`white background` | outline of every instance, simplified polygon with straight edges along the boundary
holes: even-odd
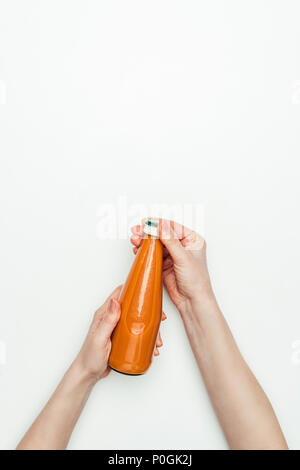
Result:
[[[124,280],[133,258],[128,240],[100,240],[97,236],[97,212],[103,203],[116,204],[120,196],[125,196],[129,203],[199,203],[205,206],[205,234],[208,244],[209,265],[217,297],[242,352],[270,398],[291,448],[300,448],[300,351],[299,245],[300,235],[299,212],[300,37],[298,1],[224,1],[142,1],[40,1],[0,0],[0,147],[1,165],[0,184],[1,212],[0,216],[1,292],[0,340],[2,344],[0,386],[0,448],[14,448],[55,387],[78,350],[94,312],[112,290]],[[219,449],[227,447],[199,375],[178,314],[165,296],[163,304],[169,320],[161,327],[165,346],[145,377],[128,377],[114,373],[96,386],[70,441],[70,449],[135,448]]]

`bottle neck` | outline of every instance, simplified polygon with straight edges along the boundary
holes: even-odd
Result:
[[[145,234],[144,239],[146,239],[159,240],[159,237],[154,235],[149,234]]]

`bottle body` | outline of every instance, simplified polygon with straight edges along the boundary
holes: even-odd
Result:
[[[162,316],[162,270],[163,252],[162,245],[159,239],[148,236],[143,240],[136,257],[120,295],[121,312],[121,316],[112,336],[112,346],[109,361],[109,366],[115,370],[123,373],[135,375],[143,374],[150,366]]]

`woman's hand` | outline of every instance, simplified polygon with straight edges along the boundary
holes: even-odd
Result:
[[[181,313],[188,308],[190,308],[190,303],[199,301],[208,296],[213,296],[206,260],[206,245],[204,239],[197,233],[179,224],[169,220],[159,219],[159,236],[164,246],[163,279],[170,298]],[[136,254],[144,236],[143,225],[138,225],[131,228],[133,235],[130,240],[134,246],[133,251]]]
[[[111,348],[111,336],[114,329],[117,324],[120,317],[121,311],[120,305],[118,301],[122,286],[118,286],[111,294],[100,308],[96,311],[91,325],[83,345],[75,361],[79,369],[85,375],[95,382],[107,376],[110,370],[108,366],[108,360]]]
[[[189,340],[209,395],[230,447],[234,449],[288,449],[285,440],[273,410],[265,394],[242,357],[226,322],[218,306],[213,293],[207,268],[205,242],[201,236],[189,229],[171,221],[159,219],[159,236],[164,246],[164,253],[163,274],[165,285],[170,297],[181,314]],[[132,228],[133,235],[131,239],[136,253],[144,235],[142,225],[138,225]]]
[[[121,313],[121,307],[118,300],[122,286],[118,286],[112,293],[101,307],[96,312],[84,343],[75,361],[75,366],[83,376],[88,377],[94,383],[107,376],[110,371],[108,364],[108,360],[111,348],[111,335],[119,320]],[[159,333],[154,354],[155,356],[159,355],[158,349],[163,344]],[[162,320],[166,319],[166,314],[162,313]]]
[[[52,450],[65,449],[67,445],[74,427],[95,383],[102,378],[107,376],[110,370],[108,366],[108,360],[111,348],[111,335],[120,317],[121,309],[118,300],[122,286],[118,286],[112,293],[105,302],[96,312],[84,343],[77,357],[64,376],[51,398],[16,448],[22,450],[29,449],[40,450],[45,449]],[[163,345],[159,334],[154,354],[157,355],[157,348]],[[163,313],[163,319],[167,318]]]

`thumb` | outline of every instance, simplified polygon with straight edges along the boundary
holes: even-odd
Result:
[[[184,261],[186,254],[185,250],[180,241],[177,237],[171,225],[170,221],[161,220],[159,233],[160,239],[163,244],[167,249],[173,261],[177,264],[181,263]]]
[[[104,339],[108,339],[110,338],[112,333],[118,322],[121,314],[121,307],[119,302],[115,299],[110,299],[105,316],[104,317],[101,327],[101,335],[106,338]]]

